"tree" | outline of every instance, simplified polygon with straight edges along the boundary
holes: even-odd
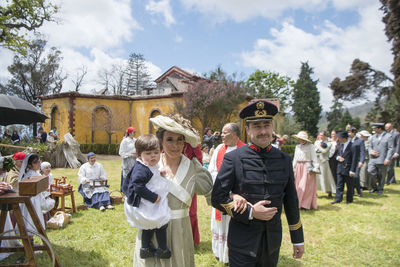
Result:
[[[246,82],[246,86],[248,87],[248,93],[256,99],[275,98],[279,99],[281,110],[285,110],[285,109],[290,103],[290,96],[292,93],[292,87],[294,82],[287,76],[283,76],[278,73],[274,72],[257,70],[252,74],[250,76]]]
[[[327,125],[329,133],[330,132],[335,129],[337,129],[336,130],[340,128],[340,125],[341,119],[343,115],[343,105],[338,98],[334,98],[333,104],[330,108],[331,112],[327,112],[326,118],[327,116],[328,126]]]
[[[132,53],[129,57],[128,65],[125,71],[126,75],[126,90],[128,95],[143,95],[146,90],[145,94],[149,95],[151,91],[154,87],[151,81],[151,78],[146,67],[145,62],[144,56],[141,54]]]
[[[105,68],[99,71],[98,74],[100,81],[99,83],[106,89],[111,92],[115,95],[122,95],[127,94],[125,86],[125,79],[126,75],[125,70],[125,66],[122,64],[113,64],[109,70]]]
[[[12,76],[7,85],[0,85],[0,87],[5,93],[18,96],[26,100],[36,106],[40,103],[40,96],[60,93],[63,83],[67,76],[63,74],[60,68],[60,62],[62,59],[60,50],[59,50],[54,47],[50,48],[49,51],[45,51],[46,41],[38,39],[29,44],[25,55],[14,55],[13,64],[8,67],[8,70]],[[34,125],[34,135],[36,135],[36,129]]]
[[[77,70],[76,75],[74,80],[72,80],[72,81],[75,86],[75,92],[79,92],[79,91],[81,87],[84,83],[84,79],[87,74],[88,71],[86,66],[82,66],[81,68]]]
[[[3,46],[11,50],[24,54],[30,42],[26,38],[25,31],[34,31],[43,25],[45,21],[53,21],[53,16],[58,10],[57,6],[45,0],[13,0],[9,1],[0,1],[0,46]]]
[[[312,80],[311,76],[313,73],[313,69],[309,66],[307,62],[305,63],[302,62],[301,71],[297,80],[293,87],[293,101],[294,101],[292,106],[294,113],[295,120],[301,124],[302,129],[307,131],[311,136],[316,136],[318,131],[317,125],[320,118],[322,109],[320,103],[319,104],[320,98],[319,93],[317,87],[318,80]]]
[[[180,110],[184,117],[191,119],[198,119],[201,123],[203,128],[208,127],[216,129],[221,129],[223,125],[230,121],[231,116],[237,111],[237,106],[245,100],[246,96],[246,90],[243,82],[233,80],[229,77],[226,77],[226,79],[217,81],[212,81],[204,79],[200,79],[190,85],[187,91],[183,95],[185,105],[176,104],[175,106],[178,111]]]
[[[394,58],[391,69],[394,79],[392,79],[382,72],[374,69],[367,63],[363,62],[359,59],[355,59],[352,64],[349,75],[342,81],[338,78],[333,79],[331,85],[334,95],[344,100],[353,100],[365,96],[368,91],[373,91],[376,95],[375,106],[371,111],[367,119],[371,120],[392,121],[397,125],[400,120],[400,114],[398,111],[400,108],[400,26],[400,6],[397,0],[380,0],[382,5],[380,9],[385,13],[382,19],[385,25],[385,33],[392,45],[392,51]]]

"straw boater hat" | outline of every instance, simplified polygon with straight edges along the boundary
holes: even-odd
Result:
[[[359,134],[366,137],[370,137],[371,135],[368,131],[364,130],[363,130],[359,132]]]
[[[308,135],[306,131],[301,131],[296,135],[291,135],[298,140],[301,140],[311,143],[313,142],[308,139]]]
[[[153,124],[156,129],[162,128],[168,131],[184,135],[185,141],[193,147],[197,147],[200,143],[200,138],[196,130],[192,127],[190,122],[179,115],[173,115],[167,116],[163,115],[159,115],[154,118],[150,118],[150,120]]]

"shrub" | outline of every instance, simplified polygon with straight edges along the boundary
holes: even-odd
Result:
[[[291,156],[293,158],[295,150],[296,145],[283,145],[282,147],[281,145],[281,149],[284,153],[285,152]]]
[[[93,144],[80,144],[80,146],[81,152],[86,154],[90,152],[93,152],[97,154],[103,154],[114,155],[118,155],[119,149],[119,144],[104,144],[97,143]]]

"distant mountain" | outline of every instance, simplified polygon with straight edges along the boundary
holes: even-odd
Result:
[[[348,109],[350,113],[353,118],[358,117],[360,118],[362,124],[362,122],[364,122],[366,116],[373,106],[373,103],[365,103],[359,105],[347,108]],[[322,112],[322,116],[318,124],[319,129],[326,129],[328,124],[326,116],[326,112]],[[344,108],[344,112],[346,109],[346,108]]]

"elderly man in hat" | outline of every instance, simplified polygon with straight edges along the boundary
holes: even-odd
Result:
[[[240,147],[246,145],[239,139],[240,135],[240,130],[239,126],[235,123],[227,123],[222,129],[222,134],[221,134],[223,143],[217,146],[211,158],[208,170],[212,176],[214,183],[217,176],[219,170],[222,164],[225,154],[230,152]],[[214,254],[219,260],[220,262],[229,263],[228,256],[227,237],[229,228],[230,216],[225,214],[222,214],[220,210],[212,208],[211,221],[212,243],[212,250]]]
[[[393,154],[390,165],[388,167],[386,182],[387,185],[394,183],[396,183],[395,174],[394,168],[396,159],[399,157],[400,151],[400,133],[396,131],[394,131],[392,123],[386,123],[385,125],[385,129],[387,133],[391,135],[393,142]]]
[[[6,174],[3,181],[10,185],[14,188],[18,188],[18,178],[22,164],[23,161],[25,157],[25,153],[21,152],[16,152],[12,157],[12,158],[14,161],[15,166],[8,172]]]
[[[363,190],[369,190],[370,188],[371,183],[369,178],[367,170],[369,159],[369,138],[371,135],[368,131],[364,130],[363,130],[359,132],[359,135],[362,140],[363,139],[364,142],[365,158],[364,164],[362,166],[360,170],[360,185]]]
[[[335,200],[331,204],[339,203],[343,200],[344,188],[345,183],[347,187],[346,204],[349,204],[353,202],[353,196],[354,184],[353,178],[355,176],[357,169],[359,156],[358,155],[359,151],[357,149],[353,149],[353,144],[346,131],[340,131],[336,133],[340,144],[338,150],[338,154],[336,158],[338,162],[337,171],[337,180]]]
[[[393,154],[393,140],[390,134],[384,131],[384,123],[373,123],[373,129],[375,130],[375,134],[371,137],[370,144],[370,148],[369,152],[370,158],[368,166],[368,173],[370,177],[372,185],[371,193],[376,192],[376,190],[380,196],[383,192],[384,186],[387,173],[387,169],[391,162]]]
[[[273,127],[272,117],[279,111],[275,105],[267,101],[259,100],[248,105],[241,110],[239,116],[246,121],[246,131],[250,140],[250,144],[242,146],[231,152],[226,153],[214,184],[212,195],[212,205],[219,210],[231,216],[228,235],[229,259],[229,266],[277,266],[282,237],[281,213],[284,206],[294,250],[293,258],[301,258],[304,252],[304,240],[292,165],[290,156],[283,152],[271,146]],[[237,212],[230,194],[237,194],[248,200],[247,209],[243,212]]]

